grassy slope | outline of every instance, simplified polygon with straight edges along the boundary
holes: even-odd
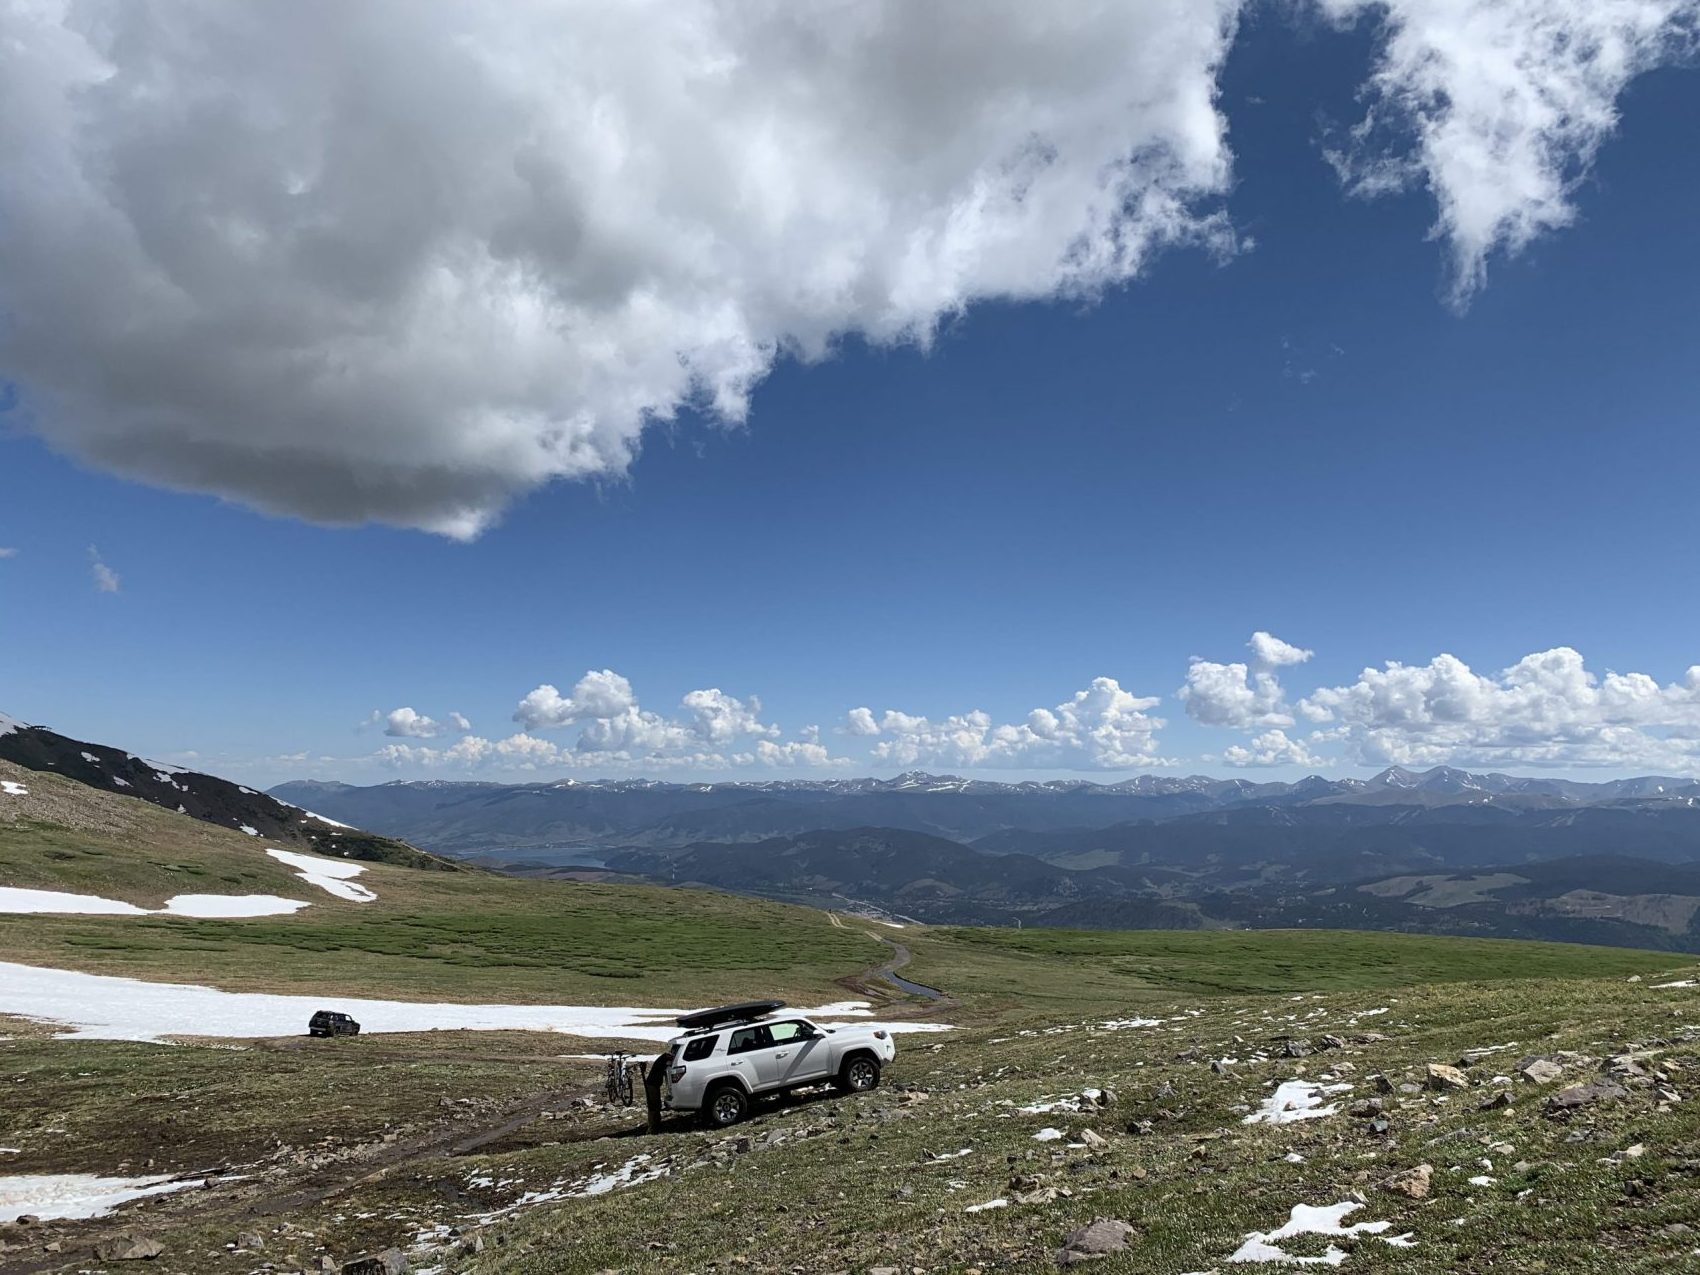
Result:
[[[684,1176],[524,1213],[500,1230],[504,1243],[482,1262],[448,1268],[481,1272],[807,1270],[1046,1270],[1066,1233],[1099,1216],[1127,1220],[1139,1231],[1128,1253],[1093,1266],[1104,1273],[1282,1269],[1223,1265],[1249,1232],[1274,1230],[1295,1204],[1333,1205],[1362,1192],[1368,1204],[1347,1221],[1387,1221],[1417,1244],[1406,1250],[1368,1239],[1342,1241],[1349,1271],[1651,1272],[1692,1268],[1695,1233],[1663,1229],[1700,1216],[1700,1100],[1660,1110],[1648,1090],[1561,1121],[1540,1114],[1545,1088],[1490,1083],[1522,1051],[1580,1050],[1595,1059],[1630,1042],[1666,1041],[1661,1058],[1680,1067],[1686,1092],[1700,1063],[1700,994],[1613,979],[1429,984],[1391,992],[1141,1001],[1167,1021],[1158,1027],[1105,1032],[1092,1025],[1130,1006],[1106,1000],[1091,1014],[1036,1015],[962,1033],[936,1052],[910,1045],[889,1078],[929,1089],[928,1100],[909,1106],[888,1090],[827,1108],[769,1115],[738,1132],[758,1138],[781,1129],[791,1140],[690,1171],[709,1139],[671,1137],[600,1147],[549,1148],[485,1160],[478,1169],[533,1190],[580,1179],[595,1160],[617,1165],[636,1152],[675,1157]],[[1347,1103],[1375,1092],[1365,1077],[1380,1070],[1399,1082],[1420,1080],[1426,1063],[1519,1041],[1472,1070],[1468,1094],[1403,1093],[1390,1098],[1386,1136],[1346,1112],[1286,1126],[1244,1125],[1240,1119],[1277,1081],[1352,1069]],[[1221,1076],[1204,1059],[1249,1054],[1288,1033],[1352,1032],[1374,1027],[1390,1039],[1299,1060],[1244,1061]],[[1017,1113],[1017,1106],[1090,1087],[1114,1089],[1117,1105],[1096,1115]],[[1073,1194],[973,1215],[965,1207],[1009,1196],[1014,1173]],[[1420,1203],[1376,1189],[1388,1175],[1422,1162],[1435,1167],[1432,1197]],[[1033,1140],[1047,1124],[1075,1135],[1090,1127],[1108,1140],[1098,1151]],[[1481,1110],[1482,1101],[1506,1087],[1515,1093],[1511,1109]],[[1314,1238],[1287,1245],[1293,1254],[1320,1256],[1324,1243]],[[1639,1159],[1601,1162],[1637,1143],[1647,1149]],[[1598,1075],[1594,1062],[1571,1065],[1574,1081]],[[1152,1121],[1150,1135],[1125,1132],[1134,1120]],[[1386,1007],[1389,1013],[1352,1023],[1357,1012]],[[966,1148],[971,1155],[936,1162],[929,1157]]]
[[[1683,956],[1642,950],[1506,940],[1458,939],[1379,932],[1318,930],[1262,931],[1095,931],[980,929],[946,929],[929,932],[914,943],[915,963],[905,974],[921,982],[1013,1001],[1032,995],[1054,1004],[1062,997],[1092,1003],[1148,989],[1206,994],[1343,990],[1411,985],[1415,983],[1553,977],[1624,976],[1669,968]]]
[[[1098,1265],[1103,1272],[1220,1270],[1246,1231],[1276,1227],[1294,1203],[1332,1204],[1364,1190],[1363,1220],[1389,1220],[1418,1239],[1411,1251],[1354,1242],[1348,1270],[1565,1272],[1666,1270],[1694,1241],[1660,1228],[1700,1213],[1699,992],[1649,986],[1684,958],[1649,952],[1377,934],[909,930],[913,977],[959,995],[950,1036],[904,1038],[886,1089],[849,1102],[794,1105],[725,1136],[692,1132],[418,1160],[335,1198],[264,1215],[271,1255],[369,1251],[495,1208],[645,1153],[679,1175],[603,1196],[526,1208],[493,1225],[482,1257],[419,1256],[458,1272],[864,1270],[869,1266],[1042,1270],[1065,1232],[1097,1215],[1125,1218],[1141,1232],[1133,1253]],[[490,1000],[711,1000],[775,990],[799,999],[821,996],[883,952],[858,926],[832,927],[823,914],[712,894],[371,868],[376,905],[321,900],[299,917],[251,921],[8,917],[0,928],[0,958],[274,990],[335,987],[368,994]],[[22,1148],[8,1172],[190,1170],[225,1160],[291,1191],[294,1147],[332,1156],[439,1130],[464,1112],[595,1079],[592,1067],[555,1056],[583,1045],[524,1033],[447,1033],[236,1049],[49,1040],[37,1030],[0,1027],[0,1145]],[[1470,1048],[1519,1042],[1503,1055],[1567,1048],[1593,1054],[1662,1039],[1689,1101],[1660,1113],[1646,1091],[1563,1124],[1541,1118],[1538,1094],[1521,1085],[1511,1114],[1476,1109],[1499,1058],[1478,1067],[1476,1094],[1395,1096],[1385,1139],[1348,1115],[1274,1129],[1238,1122],[1274,1081],[1350,1064],[1357,1098],[1376,1069],[1402,1080]],[[0,883],[93,889],[146,903],[183,890],[256,890],[320,898],[286,872],[279,882],[253,840],[126,810],[142,822],[73,832],[0,821]],[[172,1271],[235,1270],[222,1247],[245,1223],[209,1194],[148,1203],[138,1224],[166,1238]],[[1353,1032],[1356,1012],[1388,1008],[1360,1023],[1390,1036],[1339,1055],[1247,1062],[1217,1076],[1206,1058],[1250,1055],[1287,1033]],[[1095,1117],[1014,1114],[1013,1106],[1090,1086],[1116,1089],[1118,1106]],[[1008,1195],[1014,1172],[1039,1175],[1072,1195],[970,1216],[964,1206]],[[1417,1161],[1436,1165],[1435,1197],[1422,1204],[1375,1192],[1373,1182]],[[1081,1152],[1031,1138],[1042,1125],[1103,1133],[1109,1146]],[[788,1138],[773,1148],[736,1155],[734,1139],[779,1130]],[[1102,1032],[1092,1025],[1134,1014],[1165,1019],[1159,1027]],[[1648,1155],[1609,1167],[1600,1158],[1638,1141]],[[1495,1161],[1492,1187],[1469,1186],[1483,1156]],[[926,1101],[903,1103],[897,1085],[929,1089]],[[87,1267],[67,1226],[66,1265]],[[1149,1137],[1122,1132],[1134,1118],[1154,1121]]]

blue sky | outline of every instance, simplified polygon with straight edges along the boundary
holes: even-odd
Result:
[[[138,482],[145,431],[94,446],[53,422],[70,400],[0,342],[0,371],[15,387],[0,468],[0,710],[74,734],[268,783],[312,773],[370,783],[397,776],[640,773],[753,777],[929,768],[1008,778],[1250,768],[1253,777],[1366,772],[1391,762],[1597,773],[1700,770],[1700,610],[1692,565],[1700,518],[1693,477],[1700,161],[1691,142],[1700,78],[1676,66],[1636,76],[1616,101],[1621,116],[1571,197],[1575,222],[1490,254],[1486,286],[1455,306],[1433,192],[1420,186],[1375,199],[1349,195],[1324,155],[1364,113],[1359,93],[1389,37],[1372,23],[1341,29],[1256,10],[1245,18],[1218,79],[1232,184],[1209,205],[1232,225],[1237,249],[1171,245],[1090,296],[972,297],[925,348],[847,334],[821,360],[782,356],[755,388],[742,423],[694,406],[646,429],[630,468],[525,489],[474,539],[388,525],[336,526],[248,507],[274,498],[185,467]],[[1256,630],[1296,647],[1260,661],[1246,644]],[[386,716],[404,705],[436,723],[431,734]],[[0,308],[25,294],[0,271]],[[1392,680],[1360,677],[1390,660],[1405,666]],[[118,588],[97,588],[94,546]],[[289,402],[263,405],[288,428]]]

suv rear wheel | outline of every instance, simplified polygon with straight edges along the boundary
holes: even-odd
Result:
[[[738,1123],[748,1115],[749,1099],[742,1089],[735,1084],[728,1083],[717,1087],[708,1094],[702,1110],[705,1122],[715,1128],[723,1128]]]
[[[856,1054],[845,1060],[837,1079],[837,1085],[843,1092],[863,1092],[877,1087],[880,1079],[880,1063],[869,1054]]]

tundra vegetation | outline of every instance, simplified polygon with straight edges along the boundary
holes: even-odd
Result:
[[[30,796],[0,807],[0,886],[92,892],[152,907],[176,893],[263,892],[310,901],[298,914],[253,919],[8,915],[0,929],[0,960],[242,990],[484,1003],[692,1005],[771,992],[798,1004],[870,999],[882,1019],[953,1025],[952,1031],[900,1035],[898,1058],[874,1093],[760,1104],[750,1122],[716,1134],[679,1121],[647,1135],[638,1114],[601,1103],[599,1054],[619,1043],[538,1032],[440,1031],[334,1039],[185,1039],[174,1045],[55,1037],[50,1023],[0,1019],[0,1178],[86,1173],[191,1182],[92,1219],[0,1224],[0,1268],[23,1271],[97,1270],[158,1245],[153,1268],[192,1273],[339,1269],[371,1254],[441,1272],[1040,1270],[1083,1261],[1109,1271],[1279,1270],[1271,1256],[1338,1259],[1345,1271],[1674,1269],[1700,1246],[1700,990],[1683,954],[1382,933],[1290,932],[1091,932],[878,926],[861,918],[699,891],[511,879],[372,864],[360,878],[378,897],[358,904],[308,886],[250,839],[31,773]],[[912,954],[904,974],[948,993],[935,1005],[876,980],[895,940]],[[74,821],[31,803],[40,795],[83,810]]]

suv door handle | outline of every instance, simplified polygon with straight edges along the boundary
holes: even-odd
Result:
[[[776,1058],[783,1058],[788,1056],[788,1051],[780,1051],[773,1056]]]

